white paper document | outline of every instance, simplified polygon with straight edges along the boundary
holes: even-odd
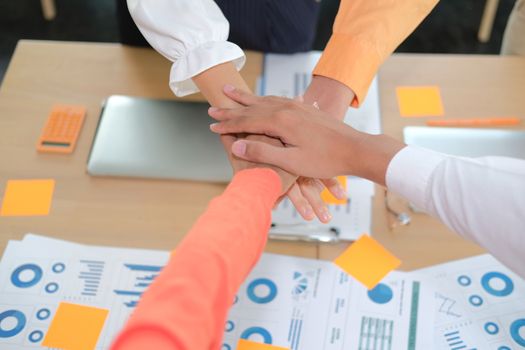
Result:
[[[228,316],[222,349],[234,350],[239,338],[274,344],[294,350],[345,349],[383,350],[396,349],[430,349],[433,338],[433,293],[421,282],[419,274],[393,272],[373,290],[369,291],[330,262],[268,254],[264,255],[239,290]],[[23,241],[13,241],[9,243],[0,265],[0,348],[14,350],[39,348],[60,301],[105,308],[110,311],[96,349],[107,349],[135,307],[141,295],[158,274],[169,258],[169,253],[158,251],[85,246],[28,234]]]
[[[305,221],[301,216],[288,198],[284,199],[272,213],[272,227],[270,231],[272,237],[291,234],[318,237],[330,237],[334,235],[339,239],[344,240],[354,240],[363,234],[370,234],[372,216],[372,197],[374,189],[373,184],[363,179],[349,177],[347,181],[347,190],[348,200],[346,204],[340,205],[329,205],[327,206],[333,217],[329,223],[325,224],[320,221],[316,218],[309,222]]]
[[[525,281],[505,267],[489,254],[475,257],[456,261],[420,270],[419,272],[429,277],[427,282],[436,288],[435,300],[436,312],[435,341],[436,349],[459,350],[464,349],[493,350],[525,349]]]

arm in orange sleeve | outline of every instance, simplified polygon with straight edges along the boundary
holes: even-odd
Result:
[[[238,172],[223,194],[211,201],[206,211],[198,220],[178,247],[167,265],[141,299],[137,308],[112,346],[113,350],[163,349],[192,350],[220,349],[227,313],[241,284],[260,257],[266,242],[271,220],[271,210],[281,191],[281,180],[275,171],[268,169],[249,169]]]
[[[439,0],[342,0],[333,28],[333,33],[317,65],[312,74],[335,79],[350,88],[356,94],[351,106],[357,107],[364,100],[369,86],[379,67],[394,50],[419,24],[430,12]]]

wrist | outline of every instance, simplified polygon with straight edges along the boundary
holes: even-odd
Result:
[[[313,76],[312,81],[310,84],[303,97],[306,104],[312,104],[316,102],[321,110],[327,113],[336,119],[343,120],[347,110],[354,97],[353,91],[345,85],[336,80],[322,76]]]
[[[398,152],[405,147],[405,144],[397,140],[386,135],[374,135],[363,133],[352,129],[353,134],[349,135],[346,145],[345,143],[346,157],[344,162],[346,173],[352,175],[367,179],[384,186],[385,184],[386,172],[391,161]]]

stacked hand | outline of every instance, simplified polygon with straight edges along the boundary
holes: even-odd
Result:
[[[271,164],[294,174],[316,179],[324,179],[343,174],[360,176],[381,184],[385,183],[386,170],[390,161],[397,152],[404,147],[403,143],[383,135],[371,135],[362,133],[327,115],[315,108],[290,99],[274,97],[259,97],[239,90],[225,89],[225,94],[245,107],[230,109],[211,108],[209,114],[219,122],[211,126],[212,131],[223,135],[245,133],[267,137],[280,140],[281,146],[249,138],[237,140],[231,144],[232,153],[237,157],[257,163]]]
[[[326,205],[321,197],[321,193],[326,187],[336,198],[343,199],[347,196],[344,190],[336,179],[331,177],[324,178],[300,177],[295,176],[296,180],[289,188],[286,194],[303,218],[310,220],[316,216],[324,223],[331,221],[331,216]],[[255,142],[270,146],[277,148],[284,148],[285,146],[279,139],[260,133],[236,133],[235,132],[222,134],[223,143],[228,150],[232,149],[233,145],[240,141]],[[230,160],[235,170],[247,166],[241,163],[239,159],[248,159],[245,157],[234,157],[230,156]],[[243,102],[236,99],[235,95],[243,90],[234,90],[230,87],[226,87],[224,91],[230,98],[239,103]],[[214,116],[215,111],[220,111],[216,108],[210,108],[210,115]],[[250,160],[255,163],[260,164],[265,162]],[[247,96],[252,96],[251,94],[243,93]]]

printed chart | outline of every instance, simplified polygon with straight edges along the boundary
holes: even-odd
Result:
[[[431,277],[428,283],[434,285],[437,291],[435,295],[437,317],[436,321],[435,340],[439,349],[477,349],[481,350],[490,349],[504,350],[525,348],[525,281],[506,268],[489,254],[457,261],[421,270],[419,271]]]
[[[418,275],[393,272],[375,289],[368,291],[336,266],[329,262],[268,254],[264,254],[235,297],[224,330],[224,342],[221,348],[233,350],[240,338],[286,347],[295,350],[341,350],[351,348],[371,349],[407,349],[428,348],[424,341],[432,338],[433,324],[433,311],[432,292],[420,286]],[[97,349],[107,349],[114,337],[122,327],[144,292],[162,270],[169,258],[169,252],[85,246],[29,234],[21,241],[10,241],[0,264],[0,347],[12,350],[27,350],[40,348],[52,320],[57,313],[59,303],[66,302],[109,311],[97,344]]]

